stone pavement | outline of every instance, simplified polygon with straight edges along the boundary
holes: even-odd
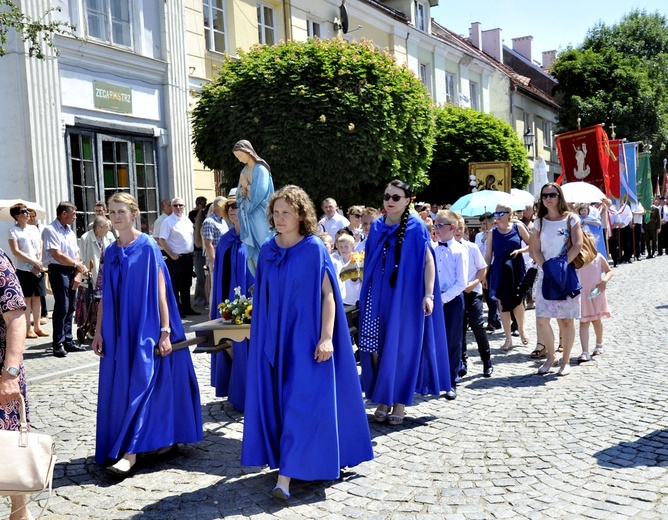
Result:
[[[668,256],[617,267],[607,290],[614,317],[606,321],[605,354],[581,366],[575,366],[580,344],[576,338],[570,375],[564,378],[534,375],[539,363],[527,357],[534,344],[501,352],[502,335],[493,335],[494,377],[481,378],[481,363],[476,356],[454,402],[438,398],[416,398],[402,427],[370,424],[376,459],[345,471],[337,482],[293,482],[293,498],[285,505],[268,496],[275,481],[275,472],[239,466],[243,418],[209,388],[209,358],[205,353],[193,356],[201,387],[205,435],[203,442],[182,447],[180,458],[151,467],[143,467],[131,478],[115,484],[93,460],[97,377],[92,353],[71,354],[63,360],[43,355],[43,347],[29,346],[26,357],[33,426],[54,436],[58,455],[53,494],[43,518],[174,519],[258,518],[469,519],[514,518],[668,518],[668,425],[666,323],[668,319]],[[534,312],[528,311],[527,330],[535,340]],[[6,515],[6,506],[0,503],[0,516]]]

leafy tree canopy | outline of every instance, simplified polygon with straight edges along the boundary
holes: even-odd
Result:
[[[370,43],[348,43],[338,39],[283,43],[275,46],[256,46],[248,52],[240,51],[238,59],[226,57],[215,81],[205,87],[193,112],[193,139],[196,155],[207,167],[223,171],[226,187],[236,186],[241,166],[232,153],[232,147],[239,139],[249,139],[259,154],[270,164],[276,187],[291,183],[301,185],[317,202],[329,196],[335,197],[341,206],[357,203],[379,204],[383,187],[391,179],[397,177],[419,188],[429,182],[426,173],[431,160],[435,132],[432,100],[421,82],[406,68],[398,65],[391,56],[374,48]]]
[[[437,109],[436,122],[436,144],[432,163],[429,172],[430,183],[420,196],[431,203],[453,203],[456,199],[470,191],[468,166],[472,162],[510,161],[512,166],[512,187],[525,188],[530,179],[531,171],[528,163],[526,149],[511,125],[491,115],[467,108],[463,108],[451,105],[447,105]]]
[[[7,35],[10,30],[14,30],[21,35],[21,39],[28,44],[28,53],[30,57],[45,58],[44,46],[53,47],[53,35],[58,34],[70,34],[75,27],[65,22],[49,21],[49,14],[54,11],[60,11],[59,7],[50,9],[39,19],[33,19],[22,12],[20,8],[11,0],[0,0],[0,56],[4,56],[6,52]]]
[[[577,128],[577,118],[581,118],[581,127],[605,122],[609,132],[610,125],[614,124],[617,137],[653,145],[653,169],[655,173],[665,152],[668,139],[668,19],[658,12],[650,14],[643,10],[636,9],[627,14],[616,24],[609,26],[601,22],[593,27],[579,47],[566,49],[552,65],[552,72],[559,82],[558,90],[564,99],[558,119],[560,132]]]

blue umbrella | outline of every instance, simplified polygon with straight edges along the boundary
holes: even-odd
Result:
[[[492,190],[483,190],[471,193],[460,198],[449,208],[456,213],[470,217],[480,216],[487,212],[494,212],[498,204],[509,206],[514,210],[525,210],[525,203],[519,200],[515,197],[507,192]]]

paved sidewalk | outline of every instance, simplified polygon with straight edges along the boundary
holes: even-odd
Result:
[[[29,377],[33,427],[55,437],[58,455],[54,493],[43,518],[176,519],[256,518],[471,519],[514,518],[668,518],[668,424],[666,324],[668,319],[668,255],[617,268],[607,290],[614,317],[606,322],[606,354],[578,367],[574,361],[580,351],[576,338],[571,375],[564,377],[534,375],[539,363],[527,357],[535,345],[534,311],[526,312],[532,344],[503,353],[500,349],[504,339],[498,333],[493,336],[494,377],[482,379],[480,359],[472,355],[473,365],[454,402],[438,398],[416,398],[402,427],[370,424],[376,459],[345,471],[339,481],[292,484],[293,498],[285,505],[269,496],[276,472],[239,466],[243,418],[209,388],[209,355],[200,354],[193,356],[201,388],[205,435],[203,442],[182,447],[182,456],[153,467],[143,467],[131,478],[116,484],[93,461],[97,376],[92,353],[71,354],[63,360],[41,356],[37,347],[29,346],[26,362]],[[7,512],[0,504],[0,517]]]

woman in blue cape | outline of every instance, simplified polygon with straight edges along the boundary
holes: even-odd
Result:
[[[251,274],[255,275],[260,249],[263,243],[272,235],[266,216],[266,209],[270,198],[274,191],[274,187],[269,165],[257,154],[249,141],[240,139],[233,147],[233,152],[236,158],[245,165],[240,175],[237,193],[241,234],[241,240],[246,246],[249,267]]]
[[[387,214],[373,222],[367,239],[365,251],[364,277],[360,295],[360,329],[359,344],[362,369],[362,386],[367,398],[379,404],[374,414],[374,420],[397,425],[403,422],[405,405],[412,404],[414,393],[439,395],[440,391],[451,392],[451,384],[447,343],[440,291],[433,289],[439,287],[429,233],[422,221],[409,210],[411,195],[410,186],[398,180],[394,180],[386,187],[383,199]]]
[[[317,226],[314,206],[302,188],[289,185],[274,194],[269,204],[268,218],[278,234],[263,245],[259,259],[255,288],[248,368],[248,376],[241,461],[242,465],[279,467],[278,482],[271,494],[282,499],[288,499],[290,479],[313,480],[330,480],[339,478],[341,468],[373,459],[370,434],[345,314],[332,262],[321,240],[313,235]]]
[[[237,203],[235,198],[229,197],[223,209],[223,218],[233,224],[232,228],[221,237],[216,249],[214,266],[210,315],[210,319],[216,319],[220,317],[218,305],[226,299],[234,300],[235,296],[234,291],[236,287],[240,287],[240,293],[249,297],[249,291],[255,280],[247,267],[246,245],[241,242]],[[249,343],[247,339],[241,342],[232,342],[232,349],[212,354],[211,359],[211,384],[215,389],[217,397],[227,397],[236,410],[244,411],[246,376]]]
[[[133,228],[139,211],[136,201],[127,193],[116,193],[109,200],[109,215],[120,238],[106,250],[102,292],[95,337],[91,347],[100,358],[95,460],[100,464],[114,463],[106,469],[120,477],[129,476],[134,470],[138,453],[153,452],[157,455],[171,452],[177,443],[190,443],[203,439],[199,389],[189,350],[183,349],[172,352],[172,342],[183,341],[185,336],[168,272],[155,240]]]

